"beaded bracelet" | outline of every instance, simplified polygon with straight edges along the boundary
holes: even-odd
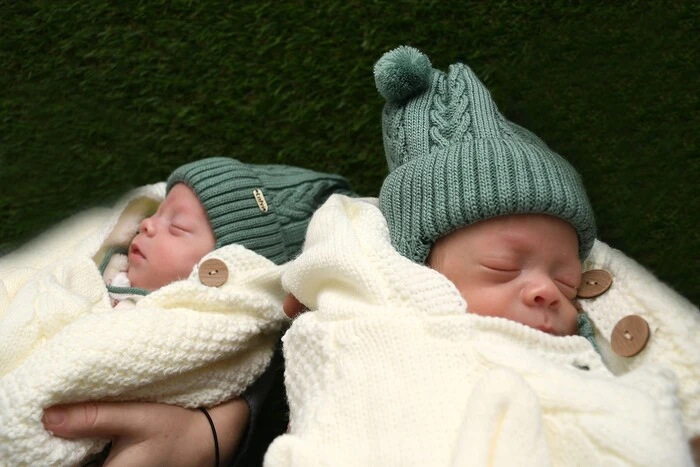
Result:
[[[212,432],[214,440],[215,454],[215,467],[219,467],[219,463],[220,457],[218,439],[216,429],[213,421],[211,417],[206,408],[201,407],[198,409],[204,413],[210,425]]]

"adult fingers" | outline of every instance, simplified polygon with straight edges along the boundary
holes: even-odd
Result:
[[[150,404],[109,402],[88,402],[86,403],[54,406],[46,409],[42,420],[45,428],[57,436],[68,438],[81,438],[85,437],[114,438],[122,436],[130,436],[140,432],[147,418],[147,409]]]

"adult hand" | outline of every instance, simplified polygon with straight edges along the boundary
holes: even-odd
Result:
[[[284,312],[288,317],[293,319],[302,313],[308,311],[308,310],[295,296],[290,293],[285,298],[283,304],[283,308]]]
[[[44,427],[55,435],[66,438],[106,438],[112,440],[112,446],[104,467],[163,466],[184,467],[213,465],[215,458],[214,440],[211,428],[205,415],[199,410],[157,403],[91,402],[79,404],[56,406],[46,409],[43,418]],[[233,456],[248,423],[249,411],[247,403],[239,397],[209,410],[217,431],[221,460],[224,466]]]

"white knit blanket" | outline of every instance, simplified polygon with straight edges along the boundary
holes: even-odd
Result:
[[[674,359],[664,366],[663,348],[679,347],[650,344],[648,352],[661,354],[618,376],[612,373],[584,338],[577,336],[555,337],[505,319],[465,314],[465,303],[454,286],[439,273],[403,258],[391,247],[386,224],[374,200],[358,200],[335,195],[313,216],[303,253],[283,273],[283,285],[313,310],[296,319],[283,339],[286,364],[285,382],[290,406],[290,431],[273,442],[265,457],[265,466],[327,466],[644,465],[692,465],[681,413],[677,377],[684,378]],[[671,305],[660,311],[687,325],[690,309]],[[697,394],[689,389],[682,407],[694,407]],[[598,243],[593,262],[603,252],[621,256]],[[652,339],[675,340],[653,329]],[[653,280],[647,287],[660,287],[660,293],[672,293]],[[698,345],[692,342],[684,351],[691,351]],[[696,382],[680,381],[683,388]],[[698,422],[691,413],[689,426]],[[618,263],[601,260],[614,268]],[[597,309],[594,320],[605,312]]]
[[[43,408],[56,404],[92,400],[158,401],[190,407],[214,405],[238,395],[261,374],[268,363],[283,319],[280,275],[283,268],[239,245],[226,246],[207,255],[199,264],[213,257],[225,262],[229,272],[227,283],[214,288],[200,283],[197,265],[188,279],[172,283],[143,298],[133,309],[114,310],[95,261],[104,255],[105,245],[127,243],[140,219],[151,212],[165,196],[163,183],[138,189],[112,210],[94,210],[78,216],[0,262],[0,466],[70,466],[104,447],[106,440],[65,440],[46,433],[41,422]]]
[[[594,323],[596,332],[596,340],[607,365],[615,375],[622,375],[635,370],[657,365],[662,365],[672,370],[678,382],[684,427],[690,438],[700,436],[700,310],[685,298],[660,281],[642,266],[621,252],[597,240],[589,257],[584,264],[584,270],[601,269],[609,271],[613,276],[613,283],[609,290],[599,297],[580,301],[583,308],[589,315]],[[648,323],[651,335],[643,351],[634,357],[628,358],[619,356],[612,351],[611,340],[612,330],[620,319],[633,314],[643,317]]]

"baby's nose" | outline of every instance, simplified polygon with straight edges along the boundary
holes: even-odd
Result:
[[[152,235],[155,231],[155,224],[152,218],[153,217],[147,217],[141,221],[139,231],[144,233],[148,235]]]
[[[552,308],[557,307],[560,303],[560,295],[558,289],[551,279],[540,279],[530,284],[525,293],[525,300],[528,305],[541,307]]]

